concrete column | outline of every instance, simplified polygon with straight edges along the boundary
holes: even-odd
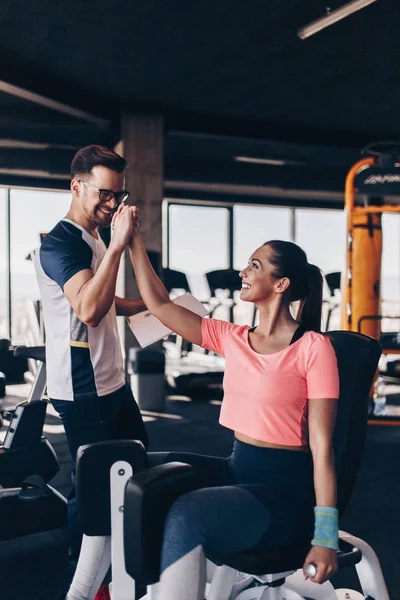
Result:
[[[126,173],[126,189],[130,191],[129,204],[139,207],[142,223],[140,229],[141,236],[154,266],[157,271],[161,268],[162,234],[163,169],[163,119],[159,116],[149,116],[132,114],[123,112],[121,122],[121,141],[114,149],[128,161],[129,167]],[[123,297],[134,299],[140,298],[136,284],[128,252],[126,252],[121,263],[121,267],[118,280],[117,294]],[[137,344],[127,324],[120,326],[120,333],[126,357],[129,349]]]

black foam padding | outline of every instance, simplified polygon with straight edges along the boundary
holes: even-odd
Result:
[[[338,505],[340,516],[345,509],[352,494],[364,449],[367,428],[368,412],[368,402],[370,391],[376,372],[382,349],[377,339],[359,333],[344,331],[336,331],[327,333],[335,350],[338,361],[340,384],[340,390],[333,444],[336,465]]]
[[[0,540],[12,539],[17,537],[24,536],[65,527],[67,524],[67,514],[68,510],[66,501],[55,494],[49,489],[47,494],[33,501],[25,501],[20,499],[18,495],[3,497],[0,491]]]
[[[208,554],[207,558],[218,565],[224,564],[238,570],[255,575],[264,575],[268,573],[277,573],[300,569],[303,567],[306,557],[310,550],[310,543],[306,541],[304,543],[289,547],[273,548],[266,550],[254,550],[235,553],[230,555],[220,556],[216,554]],[[340,540],[337,555],[339,568],[343,568],[356,565],[361,561],[362,555],[361,551],[348,543]]]
[[[131,465],[134,473],[138,473],[147,467],[147,455],[143,445],[140,441],[132,440],[117,440],[91,444],[80,447],[77,454],[76,471],[76,483],[78,516],[84,533],[90,536],[101,536],[110,535],[111,531],[110,473],[111,466],[118,461],[126,461]]]
[[[301,568],[310,549],[310,542],[305,540],[304,544],[288,547],[277,547],[266,550],[260,549],[234,553],[226,555],[208,554],[207,557],[213,562],[218,565],[226,565],[238,570],[254,575],[261,575],[284,572],[294,570]]]
[[[19,346],[15,348],[14,353],[14,357],[22,357],[34,359],[45,363],[45,346]]]
[[[42,437],[44,423],[45,421],[48,401],[44,400],[33,400],[30,402],[24,401],[18,404],[13,411],[10,411],[11,418],[9,427],[7,431],[4,443],[11,449],[19,448],[34,444],[39,444]],[[19,415],[19,420],[17,421],[16,415]]]
[[[175,500],[182,495],[200,487],[197,475],[193,467],[185,463],[171,462],[148,469],[130,479],[126,487],[124,506],[124,549],[126,570],[139,584],[150,585],[159,581],[161,552],[165,520],[169,510]]]
[[[50,481],[59,471],[59,464],[57,456],[53,448],[47,439],[43,438],[36,443],[12,449],[6,449],[0,448],[0,485],[3,487],[18,487],[24,479],[33,474],[39,475],[46,482]]]
[[[350,566],[354,566],[360,562],[362,558],[362,551],[351,544],[342,540],[339,540],[339,551],[337,552],[338,564],[338,568],[344,568]]]
[[[6,377],[4,373],[0,371],[0,398],[2,398],[5,396],[6,390]]]

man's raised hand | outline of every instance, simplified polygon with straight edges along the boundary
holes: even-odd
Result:
[[[130,206],[120,206],[113,216],[112,223],[113,234],[111,241],[112,246],[122,251],[128,244],[132,235],[134,224],[132,211]]]

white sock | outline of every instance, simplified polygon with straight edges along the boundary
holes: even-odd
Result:
[[[77,567],[74,577],[65,600],[92,600],[94,599],[111,564],[111,536],[88,536],[84,535],[83,537],[81,550]]]
[[[168,567],[161,575],[159,583],[152,589],[151,600],[204,600],[206,583],[206,559],[201,546],[198,546]]]

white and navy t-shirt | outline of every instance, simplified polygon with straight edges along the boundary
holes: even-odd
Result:
[[[124,375],[123,362],[117,326],[115,302],[97,327],[89,327],[78,318],[63,292],[65,283],[80,270],[89,269],[96,272],[106,252],[106,246],[100,237],[96,239],[80,226],[67,219],[62,219],[44,239],[40,248],[35,257],[35,264],[42,302],[46,337],[46,355],[47,389],[50,399],[72,400],[94,394],[102,396],[112,393],[124,385]]]

